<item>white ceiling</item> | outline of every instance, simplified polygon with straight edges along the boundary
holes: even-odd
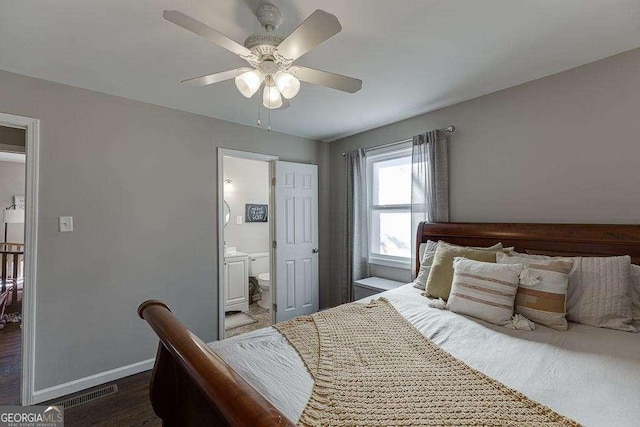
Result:
[[[640,46],[640,0],[392,0],[271,0],[282,9],[285,18],[279,32],[286,35],[318,7],[338,16],[344,30],[295,63],[360,78],[365,82],[361,91],[353,95],[305,83],[289,109],[272,113],[273,130],[323,140],[333,140],[565,70]],[[261,0],[55,0],[0,0],[0,69],[254,126],[258,100],[242,98],[231,80],[203,88],[180,85],[179,80],[246,65],[240,58],[162,19],[163,9],[176,9],[197,18],[239,42],[260,29],[252,13]]]

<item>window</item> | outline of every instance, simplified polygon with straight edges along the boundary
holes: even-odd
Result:
[[[394,150],[385,150],[367,156],[368,206],[370,228],[369,263],[406,268],[410,266],[411,258],[411,193],[412,163],[411,148],[409,144],[403,144],[398,146],[394,146]]]

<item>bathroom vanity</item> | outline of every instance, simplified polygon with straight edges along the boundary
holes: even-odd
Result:
[[[249,308],[249,259],[248,254],[234,251],[230,251],[225,254],[224,269],[225,310],[225,312],[236,311],[246,312]]]

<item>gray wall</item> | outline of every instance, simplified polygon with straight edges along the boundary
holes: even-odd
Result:
[[[154,357],[156,339],[147,324],[137,318],[136,308],[144,299],[155,298],[167,302],[178,318],[205,341],[212,341],[217,335],[217,210],[216,205],[217,147],[279,155],[282,160],[318,164],[320,172],[320,195],[327,195],[328,181],[326,166],[328,146],[324,143],[249,127],[0,71],[0,111],[41,119],[41,138],[35,386],[38,390]],[[327,246],[328,227],[327,202],[320,199],[320,246]],[[57,233],[57,217],[61,215],[74,215],[74,233]],[[321,258],[321,289],[325,288],[323,271],[327,270],[327,259]]]
[[[224,236],[227,246],[237,247],[238,251],[247,253],[268,252],[270,247],[269,236],[269,223],[245,223],[245,204],[269,204],[269,163],[264,161],[257,161],[239,158],[225,157],[224,162],[224,179],[232,179],[233,191],[226,192],[224,197],[230,207],[231,214],[229,222],[224,228]],[[237,224],[237,216],[242,216],[242,224]]]
[[[370,147],[407,138],[424,131],[453,124],[458,128],[450,141],[450,165],[451,221],[509,222],[634,223],[640,223],[640,82],[640,48],[545,78],[340,140],[330,145],[330,189],[332,253],[330,283],[337,284],[340,270],[340,243],[343,230],[345,175],[341,152],[361,147]],[[339,289],[333,285],[330,304],[339,303]]]
[[[13,162],[0,161],[0,210],[4,209],[14,204],[14,195],[25,195],[25,164]],[[23,243],[24,239],[24,224],[7,224],[7,241],[14,243]],[[4,230],[5,226],[0,218],[0,239],[4,239]]]

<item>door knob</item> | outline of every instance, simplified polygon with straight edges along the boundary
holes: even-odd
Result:
[[[319,253],[319,249],[317,248],[313,248],[312,251],[312,253],[317,254],[315,253]]]

